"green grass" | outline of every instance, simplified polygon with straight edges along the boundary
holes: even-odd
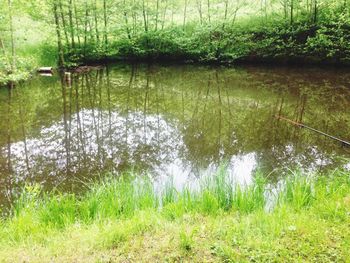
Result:
[[[49,66],[56,67],[57,63],[57,52],[55,47],[47,43],[45,43],[38,45],[27,45],[24,47],[18,48],[16,56],[16,65],[15,70],[11,74],[10,57],[0,56],[0,86],[12,82],[16,83],[21,81],[26,80],[35,72],[37,68],[45,66]]]
[[[170,180],[162,193],[156,193],[150,180],[134,180],[136,175],[127,174],[118,178],[109,176],[103,181],[90,186],[89,190],[82,196],[57,193],[43,193],[38,186],[26,187],[9,217],[2,220],[0,227],[0,258],[5,262],[81,262],[160,261],[223,262],[272,261],[283,262],[290,261],[329,262],[350,260],[350,176],[348,172],[336,171],[330,174],[314,176],[306,176],[299,172],[292,173],[283,183],[279,184],[278,191],[269,191],[273,186],[269,185],[261,174],[257,173],[253,184],[244,187],[230,182],[225,169],[221,168],[213,175],[201,181],[199,189],[193,190],[187,188],[177,192]],[[273,209],[265,209],[270,206],[273,199]]]

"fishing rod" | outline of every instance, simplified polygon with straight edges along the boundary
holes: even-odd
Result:
[[[349,147],[350,147],[350,142],[348,142],[344,140],[338,138],[334,136],[328,134],[324,132],[318,130],[314,128],[308,126],[302,123],[297,122],[289,119],[282,116],[276,115],[275,117],[280,120],[284,120],[285,121],[301,128],[305,128],[322,135],[326,137],[330,138],[339,142],[343,145]]]

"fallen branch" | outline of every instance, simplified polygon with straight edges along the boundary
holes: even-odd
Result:
[[[276,115],[275,117],[280,120],[283,120],[288,122],[292,124],[301,128],[305,128],[315,132],[332,139],[337,141],[341,143],[341,144],[345,146],[350,147],[350,142],[348,142],[344,140],[340,139],[336,137],[323,132],[316,129],[308,126],[304,124],[291,120],[282,116]]]
[[[42,67],[37,70],[39,73],[52,73],[53,72],[53,68],[51,67]]]

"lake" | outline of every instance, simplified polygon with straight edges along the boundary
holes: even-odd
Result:
[[[71,82],[62,80],[58,74],[51,77],[36,76],[12,89],[0,88],[0,207],[7,207],[19,193],[24,184],[39,183],[47,190],[56,189],[67,192],[80,192],[86,184],[99,178],[107,172],[118,173],[133,170],[144,176],[149,173],[157,183],[172,177],[177,188],[201,176],[212,173],[222,164],[227,165],[228,171],[238,182],[250,184],[257,170],[262,171],[272,183],[283,179],[289,169],[298,168],[308,172],[321,171],[338,168],[350,168],[350,150],[338,142],[307,129],[302,129],[285,121],[277,119],[277,114],[350,142],[350,72],[345,69],[299,68],[250,66],[234,67],[179,65],[113,64],[81,74],[73,74]]]

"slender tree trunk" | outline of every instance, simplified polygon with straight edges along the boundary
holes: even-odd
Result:
[[[68,47],[70,46],[68,34],[67,30],[67,26],[66,24],[64,12],[62,4],[62,0],[57,1],[59,2],[59,6],[60,12],[62,23],[63,31],[65,36],[65,40]]]
[[[98,45],[100,41],[99,31],[98,28],[98,24],[97,9],[97,0],[95,0],[94,5],[94,19],[95,25],[96,41]]]
[[[165,0],[165,5],[163,14],[162,23],[162,31],[164,29],[165,23],[166,15],[168,4],[168,0]]]
[[[210,0],[207,0],[208,15],[208,19],[209,23],[211,22],[210,11]]]
[[[316,25],[317,22],[318,12],[318,7],[317,0],[314,0],[314,12],[313,21]]]
[[[203,22],[202,6],[202,0],[197,0],[197,4],[198,12],[199,12],[200,24],[204,23]]]
[[[223,29],[224,29],[226,21],[227,21],[228,7],[228,0],[225,0],[225,5],[224,18]]]
[[[133,26],[133,35],[137,34],[136,33],[137,27],[137,15],[135,11],[132,12]]]
[[[155,21],[156,19],[155,24],[156,22],[155,28],[156,32],[158,30],[158,26],[159,12],[159,0],[157,0],[156,5],[156,17]]]
[[[132,26],[133,34],[134,36],[136,32],[137,22],[135,8],[135,0],[133,0],[132,13]]]
[[[240,7],[236,7],[236,10],[235,8],[234,13],[232,21],[232,25],[234,25],[236,20],[237,15],[239,8]]]
[[[294,13],[293,15],[294,11],[294,0],[289,0],[291,1],[290,8],[290,22],[291,26],[293,23],[293,19]]]
[[[148,0],[146,0],[146,7],[145,12],[146,10],[146,15],[147,27],[149,31],[150,26],[149,19],[149,15],[148,4]]]
[[[72,0],[69,0],[69,18],[70,28],[71,42],[72,48],[75,49],[75,45],[74,34],[75,36],[74,30],[73,15],[72,11],[73,9],[73,5]]]
[[[86,57],[87,40],[88,22],[89,11],[88,10],[87,0],[85,0],[85,17],[84,34],[84,57]]]
[[[57,2],[55,1],[54,0],[53,4],[55,24],[56,28],[57,40],[58,49],[59,67],[61,67],[61,69],[64,65],[64,53],[62,43],[60,26],[58,10]]]
[[[225,0],[225,9],[224,16],[224,20],[226,23],[228,12],[228,0]]]
[[[106,0],[103,0],[104,17],[104,39],[105,49],[107,52],[108,44],[108,34],[107,36],[108,32],[107,31],[108,27],[107,22],[108,22],[107,15],[107,4]]]
[[[144,28],[145,32],[148,32],[147,18],[146,13],[146,9],[145,11],[146,7],[145,4],[145,0],[143,0],[142,5],[142,9],[144,24]]]
[[[94,32],[93,26],[94,20],[93,22],[94,18],[92,15],[92,18],[91,16],[89,20],[88,18],[88,25],[89,31],[88,29],[90,39],[90,43],[91,43],[95,42],[95,38],[96,34],[92,33]]]
[[[185,30],[186,22],[187,8],[187,4],[188,0],[185,0],[184,12],[183,21],[183,30]]]
[[[79,47],[81,47],[80,33],[79,28],[79,22],[77,9],[75,0],[74,1],[74,13],[75,17],[76,29],[77,33],[76,31],[77,35],[76,33],[77,36]]]
[[[8,0],[9,17],[10,21],[10,26],[11,44],[11,73],[13,73],[15,69],[16,65],[16,58],[15,49],[14,32],[13,22],[12,7],[12,1],[10,0]]]
[[[284,0],[283,5],[284,15],[284,19],[287,20],[287,16],[288,12],[287,7],[287,0]]]
[[[128,22],[128,18],[126,10],[126,0],[124,0],[124,19],[126,28],[126,32],[129,40],[130,38],[131,40],[131,36],[129,27]]]

